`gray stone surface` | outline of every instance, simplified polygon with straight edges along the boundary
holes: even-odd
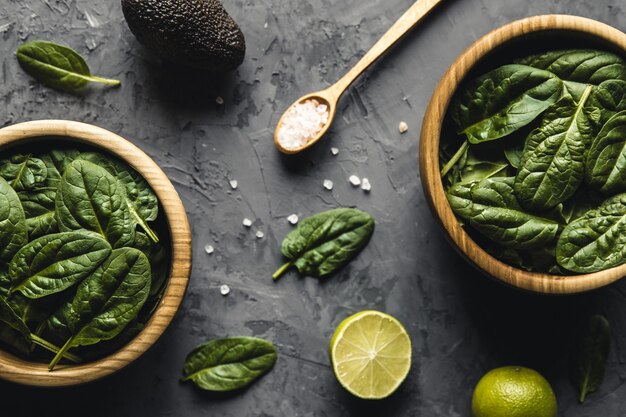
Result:
[[[481,374],[498,365],[519,364],[539,369],[555,387],[563,417],[617,416],[626,414],[626,319],[626,281],[586,295],[558,298],[529,295],[495,284],[471,269],[449,246],[430,214],[419,183],[417,146],[422,115],[435,83],[458,54],[487,31],[515,19],[531,15],[556,12],[584,15],[626,30],[623,0],[450,0],[353,85],[342,100],[336,122],[322,143],[302,157],[284,158],[272,146],[272,131],[283,109],[299,95],[329,85],[345,72],[412,2],[408,0],[345,0],[339,1],[229,0],[224,3],[246,34],[248,53],[240,69],[224,76],[196,73],[161,62],[138,44],[125,24],[118,0],[3,0],[0,4],[0,125],[45,118],[64,118],[92,123],[119,133],[144,149],[168,174],[183,199],[193,229],[194,263],[190,289],[174,322],[156,346],[134,364],[111,378],[80,387],[54,390],[36,389],[0,382],[1,415],[20,416],[264,416],[468,416],[472,389]],[[392,313],[405,324],[413,339],[413,371],[397,394],[384,401],[373,403],[354,400],[336,384],[326,352],[332,331],[349,313],[372,308]],[[282,262],[278,244],[291,227],[285,218],[293,212],[303,216],[338,206],[355,206],[373,213],[378,222],[374,238],[363,254],[339,273],[323,281],[290,273],[274,284],[269,276]],[[246,391],[228,396],[211,396],[178,382],[184,357],[193,346],[210,338],[231,335],[256,335],[274,341],[281,352],[275,370]],[[21,42],[42,38],[68,44],[84,54],[96,74],[122,79],[122,89],[94,90],[80,97],[59,93],[38,84],[22,72],[12,54]],[[614,327],[614,345],[604,386],[581,407],[566,375],[571,334],[582,316],[597,311],[606,312]],[[373,188],[369,195],[351,187],[347,180],[351,173],[370,178]],[[333,192],[321,188],[325,178],[335,181]],[[407,121],[410,131],[400,136],[397,123]],[[227,297],[220,295],[219,286],[225,283],[232,289]],[[250,230],[241,226],[244,216],[255,222]],[[204,252],[205,243],[216,247],[212,256]],[[237,179],[240,187],[233,191],[227,181]],[[331,156],[330,146],[339,147],[339,156]],[[266,233],[263,239],[254,238],[256,229]]]

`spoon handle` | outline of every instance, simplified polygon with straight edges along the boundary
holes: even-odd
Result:
[[[418,0],[407,10],[360,60],[357,64],[353,67],[337,82],[327,89],[330,92],[338,99],[349,85],[366,69],[415,26],[420,20],[431,12],[442,0]]]

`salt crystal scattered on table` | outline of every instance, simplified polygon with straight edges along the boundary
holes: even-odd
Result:
[[[333,182],[331,180],[325,179],[323,183],[324,188],[328,190],[332,190],[333,188]]]
[[[296,214],[292,214],[287,217],[288,222],[293,225],[297,224],[299,219],[297,215]]]
[[[349,178],[349,182],[355,187],[359,186],[361,183],[361,181],[358,176],[354,175],[351,175]]]
[[[230,293],[230,289],[228,285],[225,284],[220,286],[220,291],[221,295],[225,296],[229,294]]]
[[[216,99],[216,103],[219,105],[225,104],[224,103],[224,101],[222,97],[220,96],[219,95]]]
[[[212,245],[206,244],[208,245],[205,245],[204,249],[207,254],[212,254],[214,251],[214,249]]]
[[[244,226],[246,227],[250,227],[252,225],[252,221],[250,219],[246,218],[244,218],[243,223]]]
[[[262,239],[264,237],[264,233],[263,232],[259,230],[259,231],[256,232],[256,236],[258,239]]]
[[[339,149],[335,147],[331,147],[330,152],[331,150],[331,154],[336,156],[339,152]]]
[[[401,134],[406,132],[407,130],[408,132],[408,126],[406,122],[402,121],[399,124],[399,131]]]
[[[315,137],[323,128],[328,123],[329,115],[329,110],[327,105],[319,102],[314,99],[309,99],[301,103],[297,103],[288,109],[282,119],[282,123],[277,134],[278,142],[286,149],[297,149],[305,145]]]
[[[229,182],[231,187],[233,190],[237,189],[238,185],[238,181],[236,180],[230,180]]]
[[[264,28],[267,28],[268,26],[268,22],[265,22],[264,24]]]
[[[371,189],[371,185],[368,179],[363,177],[361,187],[363,191],[369,192]]]

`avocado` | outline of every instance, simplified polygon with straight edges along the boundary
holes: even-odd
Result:
[[[122,0],[122,9],[129,27],[139,42],[166,60],[197,68],[218,72],[232,70],[240,65],[245,55],[245,42],[244,35],[235,21],[231,18],[218,0]]]

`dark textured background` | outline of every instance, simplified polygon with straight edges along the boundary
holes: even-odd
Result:
[[[45,118],[65,118],[96,124],[124,136],[144,149],[167,173],[181,195],[193,229],[194,263],[190,289],[174,322],[157,345],[133,365],[114,376],[86,386],[53,390],[34,389],[0,382],[1,415],[20,416],[257,416],[468,416],[473,386],[484,372],[498,365],[519,364],[538,368],[555,387],[563,417],[620,416],[626,414],[626,338],[626,281],[586,295],[557,298],[524,294],[493,283],[471,269],[449,246],[432,218],[419,184],[417,144],[423,111],[438,79],[461,51],[487,31],[518,18],[552,12],[584,15],[626,30],[624,0],[447,0],[433,15],[353,85],[342,100],[334,126],[321,144],[302,158],[282,158],[273,147],[272,132],[281,113],[297,96],[329,85],[345,72],[412,2],[408,0],[227,0],[224,5],[244,29],[248,51],[244,64],[234,73],[222,76],[195,73],[163,63],[138,44],[126,26],[118,0],[0,0],[0,125]],[[372,403],[355,400],[339,387],[329,367],[327,348],[333,330],[348,314],[371,308],[389,312],[403,321],[412,337],[414,368],[397,394],[384,401]],[[278,245],[290,228],[285,217],[294,212],[303,216],[338,206],[355,206],[373,213],[378,223],[373,241],[357,259],[339,273],[322,282],[290,273],[274,284],[269,276],[282,262]],[[281,353],[274,371],[244,392],[228,396],[211,396],[178,382],[184,357],[193,346],[210,338],[229,335],[256,335],[274,341]],[[85,56],[95,74],[122,79],[123,87],[112,90],[95,89],[81,97],[59,93],[39,85],[21,71],[13,55],[18,44],[37,38],[69,44]],[[604,386],[581,407],[567,378],[567,360],[572,332],[583,316],[596,311],[606,312],[614,327],[614,345]],[[352,174],[370,178],[373,188],[369,195],[351,187],[346,179]],[[220,296],[219,286],[225,282],[233,289],[229,297]],[[332,193],[321,188],[326,177],[336,183]],[[400,136],[397,125],[404,119],[410,131]],[[241,226],[244,216],[255,220],[251,230]],[[207,243],[215,246],[215,253],[207,256],[202,247]],[[239,180],[238,190],[230,190],[228,179]],[[339,147],[339,156],[331,156],[329,146]],[[255,239],[255,230],[264,231],[265,239]]]

